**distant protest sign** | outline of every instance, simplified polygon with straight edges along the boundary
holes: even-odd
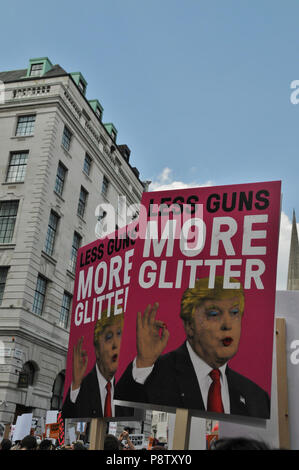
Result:
[[[48,410],[46,414],[46,420],[45,425],[55,423],[57,422],[57,418],[59,411],[57,410]]]
[[[280,214],[280,181],[229,186],[196,188],[148,193],[143,194],[139,224],[139,231],[134,253],[134,267],[132,271],[117,379],[115,398],[121,401],[168,408],[184,408],[211,413],[238,415],[268,419],[270,414],[270,402],[277,257]]]
[[[45,429],[44,437],[47,438],[58,439],[59,435],[59,423],[48,423],[50,424],[46,424]]]
[[[299,372],[299,291],[278,291],[276,301],[276,316],[279,317],[285,318],[286,324],[286,340],[288,391],[288,417],[290,433],[290,449],[299,449],[299,419],[298,396]]]
[[[63,418],[87,418],[119,416],[126,416],[126,413],[133,413],[130,409],[114,406],[113,398],[114,388],[114,376],[118,366],[120,344],[124,318],[128,296],[135,240],[134,233],[130,234],[130,228],[126,228],[80,248],[78,252],[70,332],[63,405],[62,410]],[[109,381],[109,392],[106,386]]]
[[[222,421],[219,427],[220,432],[219,434],[220,438],[229,438],[242,436],[252,439],[254,438],[264,442],[274,449],[283,448],[289,448],[292,450],[298,450],[299,434],[299,419],[298,396],[299,372],[299,291],[285,291],[276,291],[276,298],[275,317],[281,319],[285,319],[286,339],[285,350],[279,353],[286,353],[286,369],[287,377],[277,376],[276,364],[277,356],[275,348],[273,352],[273,362],[272,397],[275,397],[271,401],[272,409],[271,418],[267,423],[266,427],[258,429],[252,426],[239,424]],[[279,408],[283,409],[289,430],[289,446],[280,444],[282,439],[286,442],[285,428],[281,429],[279,413]],[[278,382],[281,381],[287,386],[287,396],[278,396]],[[282,405],[278,406],[281,399]]]
[[[33,414],[31,413],[26,413],[17,417],[17,420],[12,437],[13,442],[21,440],[26,436],[30,434],[32,423],[32,418]]]

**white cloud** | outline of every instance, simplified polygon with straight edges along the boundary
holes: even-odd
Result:
[[[277,277],[276,290],[286,290],[287,286],[287,279],[289,258],[290,244],[292,226],[292,222],[288,216],[282,211],[281,216],[280,231],[278,256]],[[211,180],[204,183],[193,182],[187,183],[180,181],[176,181],[171,178],[172,170],[166,166],[156,180],[152,182],[149,188],[150,191],[157,191],[179,189],[183,189],[195,187],[202,187],[211,186],[214,184]],[[298,232],[299,230],[299,224],[297,224]]]
[[[160,191],[164,190],[183,189],[189,188],[198,187],[212,186],[214,182],[210,181],[203,183],[194,182],[186,183],[182,181],[178,181],[172,180],[171,174],[172,170],[166,166],[158,176],[157,181],[153,181],[149,187],[149,191]]]
[[[170,175],[172,171],[170,168],[166,167],[159,176],[158,178],[159,178],[161,182],[168,182],[170,179]]]

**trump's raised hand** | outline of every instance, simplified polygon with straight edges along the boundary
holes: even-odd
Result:
[[[86,351],[82,349],[83,340],[82,336],[75,345],[73,349],[73,373],[72,390],[75,390],[79,388],[84,377],[86,370],[88,361],[88,357]]]
[[[137,315],[137,357],[136,364],[137,368],[149,367],[153,365],[162,353],[167,344],[169,336],[169,331],[168,331],[165,323],[156,319],[157,310],[160,305],[156,302],[153,306],[149,305],[146,308],[143,315],[139,311]]]

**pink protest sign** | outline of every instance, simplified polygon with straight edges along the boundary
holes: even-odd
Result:
[[[139,237],[135,244],[134,265],[123,333],[115,396],[116,400],[175,408],[186,408],[206,412],[248,416],[266,419],[270,416],[270,401],[276,274],[280,215],[280,181],[229,186],[196,188],[149,193],[144,193],[142,203],[145,209],[140,215]]]
[[[85,418],[125,416],[131,416],[133,410],[122,407],[114,406],[114,377],[118,364],[122,331],[124,318],[128,296],[135,240],[134,235],[134,229],[133,225],[80,248],[78,252],[73,300],[64,394],[64,400],[62,410],[63,418]]]

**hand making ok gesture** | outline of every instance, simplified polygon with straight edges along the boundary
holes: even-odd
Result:
[[[148,367],[152,366],[163,352],[167,344],[169,336],[169,332],[165,323],[159,320],[156,320],[156,315],[159,304],[156,302],[153,307],[149,304],[145,310],[143,316],[138,311],[137,318],[137,360],[136,362],[137,368]]]
[[[88,357],[86,351],[82,349],[83,337],[81,337],[75,345],[73,349],[73,375],[72,390],[78,389],[80,387],[86,371],[88,361]]]

